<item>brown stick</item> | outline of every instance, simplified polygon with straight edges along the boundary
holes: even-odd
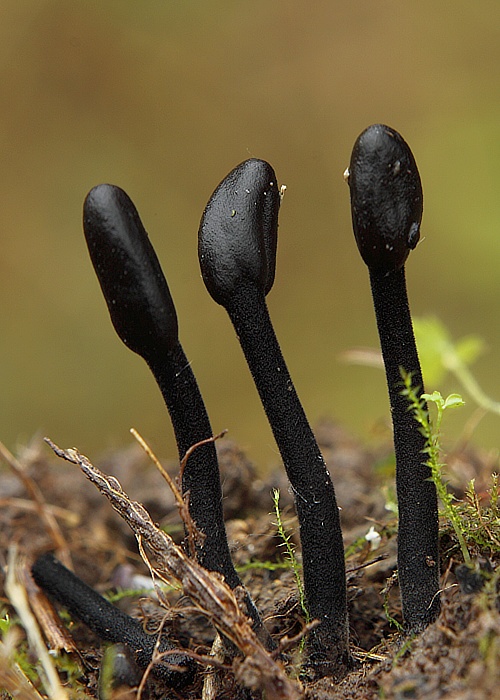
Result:
[[[159,575],[173,577],[181,583],[186,594],[190,596],[200,610],[209,618],[213,625],[241,651],[244,660],[236,658],[232,665],[238,681],[253,690],[264,690],[268,696],[281,700],[301,700],[304,691],[299,683],[288,678],[281,664],[273,659],[260,642],[252,629],[250,620],[240,606],[234,591],[225,584],[221,576],[207,570],[189,558],[181,548],[176,545],[170,537],[156,526],[142,504],[131,500],[114,477],[109,477],[91,464],[89,460],[75,449],[63,450],[46,438],[47,443],[59,457],[79,466],[85,475],[110,502],[113,507],[131,528],[140,544],[146,544],[155,556]]]

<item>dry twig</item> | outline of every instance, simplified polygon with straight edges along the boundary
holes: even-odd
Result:
[[[216,629],[233,643],[243,655],[243,660],[236,658],[232,664],[237,680],[252,690],[262,690],[277,700],[298,700],[304,696],[299,683],[288,678],[281,664],[273,659],[257,638],[245,613],[240,609],[235,593],[227,586],[219,575],[206,570],[189,558],[181,548],[177,546],[169,536],[155,525],[146,509],[139,503],[131,501],[115,478],[106,475],[91,464],[89,460],[75,449],[63,450],[46,438],[47,443],[59,457],[79,466],[85,475],[110,502],[113,507],[132,529],[140,544],[146,544],[155,556],[157,573],[161,576],[173,577],[182,584],[184,591],[210,620]]]

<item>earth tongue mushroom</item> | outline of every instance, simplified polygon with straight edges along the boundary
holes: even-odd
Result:
[[[425,441],[402,393],[402,372],[411,373],[412,383],[423,394],[424,386],[413,331],[407,295],[404,264],[410,252],[418,244],[423,207],[423,196],[419,173],[411,150],[398,132],[384,125],[377,124],[369,127],[358,137],[353,149],[348,173],[354,234],[361,255],[369,270],[372,294],[386,375],[392,415],[396,461],[396,483],[399,515],[398,536],[398,571],[404,621],[408,631],[417,632],[436,619],[440,611],[439,588],[438,511],[436,489],[430,478],[430,469],[425,463]]]
[[[173,424],[180,461],[192,446],[213,436],[212,428],[195,378],[178,338],[177,316],[170,292],[155,252],[134,205],[126,193],[118,187],[104,184],[93,188],[87,196],[84,206],[84,231],[89,251],[115,330],[125,345],[142,357],[148,364],[162,393]],[[231,560],[224,522],[219,468],[214,442],[198,446],[189,457],[183,473],[182,490],[189,493],[189,511],[197,527],[204,536],[204,543],[196,547],[198,560],[207,569],[221,573],[231,588],[243,586]],[[263,626],[258,611],[246,592],[246,606],[257,633],[267,646],[273,646],[270,637]]]
[[[199,230],[199,259],[204,282],[213,299],[225,308],[234,326],[282,457],[293,492],[299,521],[302,550],[304,584],[309,614],[320,623],[308,636],[308,666],[314,675],[343,676],[350,666],[344,553],[339,514],[333,486],[323,459],[292,382],[271,323],[265,299],[274,282],[280,197],[275,173],[270,165],[263,160],[251,159],[239,165],[221,182],[211,197],[203,214]]]
[[[143,670],[147,668],[153,657],[154,652],[164,653],[163,661],[154,665],[152,671],[154,675],[170,687],[180,689],[193,681],[196,665],[192,658],[176,647],[169,639],[166,634],[162,635],[159,642],[156,634],[150,634],[145,631],[141,622],[127,615],[109,602],[60,563],[50,552],[39,557],[32,568],[33,577],[36,583],[52,598],[61,603],[103,640],[115,643],[124,643],[131,650],[135,663]]]

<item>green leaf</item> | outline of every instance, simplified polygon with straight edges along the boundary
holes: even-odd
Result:
[[[428,402],[432,402],[434,403],[441,408],[444,404],[442,395],[439,391],[435,391],[431,394],[429,394],[425,393],[421,395],[421,399]]]
[[[4,634],[8,631],[11,625],[11,621],[7,613],[5,617],[6,618],[0,618],[0,631],[3,635]]]
[[[459,407],[465,405],[465,403],[460,394],[453,393],[448,396],[444,402],[443,409]]]

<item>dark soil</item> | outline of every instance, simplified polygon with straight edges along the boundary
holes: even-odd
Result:
[[[359,666],[338,684],[324,678],[303,688],[307,700],[389,698],[396,700],[411,698],[467,700],[499,697],[500,671],[500,606],[497,599],[494,546],[471,547],[471,554],[491,582],[483,586],[483,574],[473,577],[456,568],[463,562],[447,522],[442,523],[442,611],[438,620],[415,639],[408,639],[389,621],[383,605],[396,622],[401,622],[396,572],[396,517],[385,508],[389,497],[386,486],[392,486],[392,451],[387,447],[368,451],[331,422],[322,423],[315,432],[331,473],[340,505],[347,557],[349,606],[352,652]],[[276,641],[299,633],[304,625],[293,574],[289,569],[248,567],[249,562],[281,562],[283,554],[274,524],[271,490],[278,487],[281,493],[280,505],[299,552],[292,501],[283,469],[261,479],[241,451],[226,438],[218,443],[224,490],[228,537],[236,566],[246,568],[241,574]],[[142,588],[148,572],[138,552],[136,541],[128,527],[78,469],[56,458],[40,440],[18,456],[27,473],[37,484],[60,525],[77,575],[101,592]],[[5,464],[0,473],[0,564],[5,574],[8,550],[15,542],[19,553],[32,562],[40,553],[55,549],[54,541],[19,478]],[[166,483],[136,444],[93,463],[117,478],[129,496],[145,505],[154,520],[166,528],[179,543],[183,534],[177,509]],[[62,615],[76,648],[71,654],[81,669],[71,675],[70,697],[97,697],[98,675],[103,646],[87,628]],[[169,623],[180,644],[202,656],[209,654],[215,632],[179,591],[170,593]],[[474,478],[480,498],[490,485],[491,459],[461,448],[449,457],[448,473],[459,498],[468,479]],[[153,594],[123,596],[116,605],[152,626],[166,614]],[[195,683],[181,693],[159,688],[150,683],[149,697],[201,699],[204,670],[201,665]],[[226,670],[219,698],[251,697],[236,688],[231,670]],[[290,675],[299,673],[299,652],[297,646],[287,651],[286,661]],[[375,551],[364,537],[372,525],[382,538]],[[15,618],[0,580],[0,596],[10,617]],[[177,465],[167,465],[173,475]]]

